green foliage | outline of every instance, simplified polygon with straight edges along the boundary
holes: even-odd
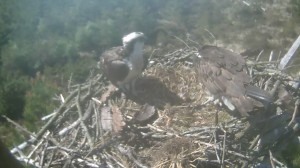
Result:
[[[35,74],[34,69],[32,65],[35,60],[34,60],[27,56],[31,53],[30,52],[31,48],[27,47],[24,47],[16,43],[11,43],[7,45],[3,49],[1,53],[2,59],[2,64],[1,69],[3,73],[4,71],[6,76],[11,76],[9,75],[13,74],[13,76],[24,75],[29,75],[31,76]]]
[[[78,50],[83,51],[89,51],[96,50],[100,52],[109,47],[110,46],[115,45],[118,43],[119,39],[118,40],[119,35],[117,27],[113,20],[109,19],[99,22],[93,22],[89,21],[85,26],[78,28],[78,29],[75,35],[75,42],[76,40]]]
[[[290,143],[284,151],[283,154],[283,158],[287,164],[289,166],[287,167],[292,167],[294,168],[298,167],[299,168],[300,166],[300,146],[297,144],[291,143],[291,145]]]
[[[69,79],[69,78],[72,74],[72,82],[75,83],[81,83],[87,80],[89,76],[90,76],[92,72],[95,73],[97,73],[97,69],[94,68],[96,68],[97,60],[96,60],[92,58],[85,58],[75,62],[70,62],[64,66],[62,70],[64,73],[61,74],[65,76],[65,79]]]
[[[25,96],[25,99],[26,103],[24,109],[24,114],[23,114],[25,121],[25,125],[31,130],[35,130],[41,118],[47,114],[52,113],[56,106],[55,102],[53,102],[52,98],[58,91],[57,86],[48,81],[47,81],[45,77],[41,75],[36,75],[38,76],[30,81],[31,87],[27,92]]]
[[[6,146],[10,148],[23,141],[24,141],[25,137],[16,130],[15,127],[8,123],[1,123],[0,126],[0,138],[4,143],[5,141]]]
[[[27,79],[26,77],[16,78],[9,76],[11,77],[6,77],[3,83],[0,87],[0,115],[5,115],[13,119],[20,119],[22,116],[23,110],[25,103],[25,101],[24,96],[28,87]]]
[[[95,70],[96,64],[97,66],[97,62],[98,61],[93,58],[83,58],[79,61],[69,62],[64,65],[65,66],[46,67],[44,71],[44,75],[46,76],[60,88],[65,88],[66,90],[70,77],[71,79],[73,84],[80,83],[81,83],[87,80],[91,73],[91,71]]]
[[[300,17],[300,0],[291,0],[292,10],[293,14],[298,15],[296,16]]]
[[[16,27],[17,15],[15,11],[16,11],[16,3],[19,1],[13,0],[9,1],[0,1],[0,40],[0,48],[8,42],[11,32],[16,29]]]

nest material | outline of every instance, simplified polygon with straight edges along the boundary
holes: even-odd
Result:
[[[138,82],[137,86],[141,93],[137,96],[123,96],[100,74],[90,77],[86,83],[69,87],[70,91],[66,98],[61,97],[61,104],[49,118],[37,134],[27,132],[32,138],[11,151],[18,159],[30,165],[37,167],[151,167],[161,168],[166,167],[246,167],[267,164],[281,166],[286,166],[275,158],[290,140],[297,137],[298,123],[297,113],[299,102],[295,97],[291,96],[287,76],[277,75],[265,73],[275,69],[267,69],[274,63],[268,63],[268,66],[259,64],[252,64],[251,71],[258,75],[254,76],[254,84],[264,87],[268,90],[272,90],[272,85],[277,80],[281,80],[283,84],[278,87],[291,99],[287,103],[285,98],[275,96],[278,101],[272,105],[271,115],[261,118],[246,119],[231,116],[225,108],[211,103],[203,104],[206,100],[206,94],[201,85],[197,81],[195,74],[190,62],[190,57],[197,52],[193,47],[187,46],[178,50],[163,54],[156,51],[150,57],[151,63],[144,75]],[[260,109],[262,114],[264,109]]]

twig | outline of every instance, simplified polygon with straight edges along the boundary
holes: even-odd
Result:
[[[71,74],[68,81],[68,88],[67,86],[69,93],[70,91],[72,81],[73,73],[71,73]]]
[[[300,45],[300,36],[298,36],[298,37],[295,41],[291,47],[285,55],[281,60],[279,66],[278,64],[278,68],[281,70],[284,70],[286,67],[290,62],[292,58],[292,56],[293,58],[295,54]]]
[[[270,161],[272,168],[275,168],[275,164],[273,160],[273,156],[271,150],[269,150]]]
[[[221,129],[224,133],[223,146],[222,156],[221,165],[222,168],[224,167],[224,163],[226,151],[226,140],[227,132],[226,131],[222,126]]]
[[[72,129],[79,125],[82,119],[84,122],[86,119],[90,117],[91,113],[91,103],[89,103],[89,105],[87,109],[82,118],[79,117],[78,119],[68,126],[64,127],[63,129],[58,132],[58,135],[62,136],[64,135]]]
[[[65,103],[61,104],[57,111],[57,113],[45,124],[37,134],[36,136],[36,140],[39,140],[42,136],[47,130],[56,120],[61,113],[63,113],[63,112],[65,109],[66,103],[67,103],[75,96],[78,91],[76,90],[74,91],[66,98]]]
[[[43,138],[42,140],[37,143],[37,146],[36,144],[32,151],[28,154],[27,158],[31,158],[31,157],[35,152],[44,142]],[[45,137],[49,136],[50,133],[48,132],[44,135]]]
[[[294,111],[293,114],[292,118],[289,123],[288,126],[291,126],[294,122],[297,115],[298,115],[300,102],[300,98],[298,98],[295,103]]]
[[[205,31],[209,33],[209,35],[213,38],[214,42],[214,45],[217,45],[215,44],[216,40],[216,37],[212,34],[214,33],[211,33],[208,29],[204,29]]]
[[[261,56],[264,51],[265,50],[261,50],[256,59],[256,63],[257,62],[259,61]]]
[[[270,63],[273,59],[274,55],[273,49],[270,53],[269,60]]]
[[[9,118],[7,116],[3,115],[1,116],[4,118],[9,122],[13,124],[13,125],[17,127],[17,129],[18,129],[26,133],[32,137],[36,138],[36,135],[35,135],[29,131],[25,128],[20,125]]]
[[[249,161],[251,159],[249,157],[234,151],[228,150],[227,151],[228,153],[239,157],[241,158]],[[204,142],[198,141],[197,142],[197,143],[211,147],[214,147],[218,150],[222,150],[216,146],[216,145]]]
[[[77,98],[76,105],[78,110],[79,120],[80,118],[80,123],[83,128],[85,131],[85,133],[87,137],[89,144],[92,149],[93,145],[93,141],[88,129],[84,122],[82,113],[82,109],[80,103],[80,97],[81,89],[79,85]]]
[[[220,165],[221,163],[221,161],[219,155],[219,150],[220,148],[218,142],[217,138],[218,140],[217,133],[217,129],[216,129],[213,134],[214,134],[214,147],[213,145],[215,153],[218,161],[219,163]]]
[[[47,140],[47,143],[46,141],[43,147],[43,149],[41,153],[40,163],[39,163],[41,167],[42,168],[44,167],[45,162],[46,148],[47,148],[49,144]]]
[[[186,44],[184,45],[188,48],[191,48],[189,46],[185,41],[178,37],[174,35],[170,35],[175,38],[184,44]]]
[[[74,132],[75,136],[73,136],[73,138],[71,142],[67,147],[69,148],[74,144],[77,139],[79,132],[79,128],[80,130],[79,126],[75,131],[75,134]]]
[[[125,155],[131,160],[138,166],[142,168],[148,168],[145,166],[133,156],[132,151],[129,147],[124,147],[121,145],[120,145],[117,147],[120,152]]]

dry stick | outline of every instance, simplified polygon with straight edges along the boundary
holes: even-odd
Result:
[[[34,141],[35,139],[36,141],[36,135],[35,135],[23,127],[21,126],[17,123],[7,117],[3,115],[4,118],[9,122],[16,126],[17,128],[31,136],[30,140],[27,141],[22,143],[23,144],[18,145],[18,147],[12,149],[11,152],[12,154],[16,153],[19,149],[23,149],[28,146],[28,142],[30,142],[30,143]],[[56,145],[59,144],[53,139],[48,139],[51,141]],[[46,137],[45,139],[47,139]]]
[[[41,153],[41,158],[39,164],[41,167],[41,168],[45,167],[43,166],[45,162],[45,157],[46,149],[48,145],[48,142],[46,142],[44,148]]]
[[[72,140],[70,144],[68,145],[68,149],[69,148],[74,144],[77,139],[77,137],[79,133],[80,128],[78,127],[75,131],[75,135]]]
[[[120,144],[117,148],[121,154],[125,155],[138,166],[142,168],[148,168],[145,166],[133,156],[132,151],[130,148],[131,147],[124,148],[126,147],[122,147]]]
[[[95,103],[94,101],[91,101],[91,103],[93,107],[93,109],[92,109],[94,112],[96,125],[95,138],[95,139],[99,139],[100,129],[100,127],[98,127],[102,124],[100,124],[99,113],[98,108],[96,108]]]
[[[32,135],[32,138],[26,142],[25,142],[17,147],[22,149],[28,146],[28,142],[32,143],[41,139],[43,135],[51,125],[64,110],[66,105],[75,95],[77,91],[76,90],[70,94],[66,99],[64,103],[58,108],[57,112],[47,123],[37,134],[36,136],[29,132],[24,129],[21,130],[23,130],[30,135]],[[50,141],[58,146],[60,145],[56,142],[56,140],[51,138]],[[13,153],[17,152],[18,150],[19,149],[15,148],[10,151]],[[31,162],[31,160],[20,158],[19,159],[24,161],[25,160]],[[101,80],[101,75],[100,77],[96,78],[95,84],[100,78]],[[84,87],[84,89],[88,88],[89,87]],[[21,128],[23,127],[19,126],[17,127]],[[17,124],[15,123],[15,125],[19,125]],[[34,164],[34,162],[31,163]],[[14,123],[13,121],[12,123]]]
[[[28,154],[27,158],[31,158],[31,157],[35,152],[42,144],[44,141],[44,139],[43,139],[37,143],[37,146],[36,144],[32,151]],[[45,136],[46,139],[48,137],[50,133],[48,131]]]
[[[205,31],[209,33],[209,35],[213,38],[214,42],[214,45],[218,45],[215,43],[217,42],[216,38],[213,33],[208,30],[209,29],[204,29]]]
[[[84,122],[82,113],[82,109],[80,105],[80,92],[81,94],[80,90],[81,90],[79,85],[78,89],[78,93],[77,95],[76,104],[77,108],[80,121],[80,124],[81,126],[84,130],[90,146],[92,149],[93,145],[93,141],[88,129]]]
[[[73,74],[72,72],[68,81],[68,88],[67,86],[69,93],[70,91],[72,80]]]
[[[266,81],[264,85],[263,91],[264,90],[267,90],[270,85],[270,84],[272,81],[273,77],[271,77],[273,76],[269,77]],[[262,88],[263,86],[262,84],[261,86],[258,87]],[[273,95],[272,95],[273,97],[275,96]]]
[[[274,55],[273,49],[270,53],[269,60],[270,63],[273,59]]]
[[[293,114],[292,118],[289,123],[288,126],[292,126],[290,125],[294,123],[292,122],[294,122],[299,110],[298,109],[300,108],[298,108],[300,104],[300,98],[298,98],[295,103],[294,113]]]
[[[68,147],[58,146],[50,146],[52,147],[48,147],[47,150],[53,150],[58,149],[67,153],[76,153],[76,152],[75,148],[74,150],[72,149],[66,148]]]
[[[267,67],[265,66],[270,65],[274,65],[278,63],[278,61],[265,61],[255,62],[247,60],[247,66],[253,66],[257,67],[266,68],[267,70]]]
[[[257,145],[258,142],[261,137],[260,135],[257,135],[253,141],[251,143],[250,147],[247,149],[254,150],[252,149],[256,146],[254,145]]]
[[[64,128],[58,132],[58,135],[62,135],[61,136],[68,132],[68,131],[72,129],[78,125],[80,124],[81,120],[79,117],[76,121],[75,121],[70,125]],[[89,104],[89,109],[88,107],[86,114],[85,112],[82,118],[84,120],[85,120],[92,114],[90,105]],[[90,91],[91,89],[90,88],[92,88],[92,85],[89,85],[89,89],[87,96],[86,94],[83,98],[82,97],[83,101],[91,95],[91,91]],[[94,95],[100,94],[98,93],[102,91],[102,89],[98,89],[98,91],[96,92],[95,93]],[[71,108],[76,105],[74,104],[72,104],[70,108]],[[93,98],[92,98],[93,100],[95,99]],[[69,111],[68,109],[67,111]]]
[[[256,59],[256,61],[260,61],[259,60],[261,56],[264,51],[265,50],[261,50]]]
[[[154,49],[151,54],[149,58],[148,57],[149,63],[150,63],[154,54],[158,49]],[[153,64],[155,63],[151,64],[151,65],[155,65]]]
[[[214,143],[215,143],[213,147],[214,147],[215,153],[219,164],[221,164],[220,157],[219,156],[218,149],[220,148],[217,141],[218,137],[217,136],[217,132],[216,130],[213,134],[214,136]]]
[[[125,166],[121,163],[114,158],[116,157],[111,156],[109,153],[105,152],[103,153],[105,153],[104,156],[106,156],[107,160],[110,159],[114,161],[116,161],[114,162],[120,166],[120,167],[124,167],[125,168]],[[114,165],[115,165],[115,164],[114,163]]]
[[[71,94],[66,98],[65,103],[61,104],[57,111],[57,113],[44,125],[38,133],[37,132],[36,139],[34,140],[39,140],[42,136],[48,129],[56,120],[60,114],[64,112],[66,104],[74,97],[75,97],[77,92],[78,92],[78,90],[74,90],[76,91],[71,92]]]
[[[38,168],[40,168],[40,167],[37,162],[31,159],[27,159],[22,157],[16,157],[16,159],[23,162],[27,164],[29,164]]]
[[[215,150],[216,155],[220,165],[221,163],[218,151],[216,148],[218,145],[219,140],[218,135],[218,128],[219,130],[218,124],[219,122],[218,117],[219,109],[217,106],[217,110],[215,114],[215,124],[216,128],[213,133],[214,136]]]
[[[80,163],[84,162],[87,167],[94,168],[99,168],[100,166],[96,164],[86,160],[82,158],[78,158],[75,160],[79,163]],[[82,167],[78,165],[77,167]]]
[[[188,134],[203,133],[201,132],[208,133],[210,131],[212,131],[216,129],[218,127],[213,126],[211,127],[204,127],[198,128],[194,130],[184,132],[178,135],[183,136]]]
[[[288,167],[286,166],[275,158],[276,157],[272,157],[272,161],[280,165],[280,167]]]
[[[65,99],[62,94],[60,94],[60,98],[62,103],[66,102],[65,101]]]
[[[300,36],[298,36],[298,37],[295,41],[291,47],[285,55],[281,60],[279,66],[277,67],[281,70],[284,70],[291,61],[292,57],[293,57],[297,54],[295,54],[298,49],[300,45]]]
[[[280,79],[279,81],[278,79],[274,84],[274,85],[271,91],[270,92],[271,96],[274,97],[277,90],[281,83]]]
[[[54,152],[52,152],[51,151],[50,156],[49,158],[51,158],[47,160],[49,160],[47,166],[46,165],[47,168],[50,167],[51,164],[54,158]]]
[[[81,86],[79,85],[78,89],[78,93],[76,101],[76,105],[78,110],[79,120],[80,118],[80,123],[83,128],[85,131],[85,133],[87,137],[89,144],[92,149],[93,145],[93,141],[90,134],[88,129],[84,122],[82,113],[82,109],[80,104],[80,100]]]
[[[63,128],[63,129],[58,132],[58,135],[62,136],[72,129],[79,125],[81,121],[81,118],[78,118],[78,119],[68,126]],[[82,118],[83,122],[84,121],[91,116],[92,112],[90,111],[92,110],[91,103],[90,103],[87,109]]]
[[[279,70],[282,71],[286,69],[287,69],[287,65],[291,62],[292,58],[295,56],[298,49],[300,45],[300,36],[298,36],[298,37],[295,41],[291,47],[282,59],[281,59],[279,64],[278,67]],[[278,85],[281,83],[278,79],[276,82],[277,83],[278,81]],[[277,89],[275,86],[274,88],[273,97],[274,95],[275,90],[276,92],[275,88]]]
[[[246,160],[250,160],[249,157],[246,156],[237,152],[229,150],[227,150],[228,153],[242,158]],[[213,144],[208,143],[199,141],[196,141],[200,144],[205,145],[209,147],[215,147],[215,145]],[[216,149],[221,150],[220,148],[216,147]]]
[[[175,38],[184,44],[186,44],[184,45],[188,48],[191,48],[189,46],[185,41],[178,37],[174,35],[170,35]]]
[[[223,146],[222,156],[221,165],[222,168],[224,167],[224,166],[225,154],[226,154],[225,150],[226,152],[226,138],[227,134],[226,130],[222,127],[221,128],[224,133]]]
[[[273,160],[273,156],[271,150],[269,150],[270,161],[272,168],[275,168],[275,164]]]
[[[7,120],[7,121],[11,123],[15,126],[16,126],[16,128],[24,132],[33,137],[37,136],[35,135],[20,125],[6,116],[4,115],[1,116]]]

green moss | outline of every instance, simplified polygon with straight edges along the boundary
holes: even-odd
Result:
[[[299,168],[300,166],[300,145],[294,144],[289,144],[285,150],[283,152],[283,158],[287,164],[289,166],[287,167]]]

